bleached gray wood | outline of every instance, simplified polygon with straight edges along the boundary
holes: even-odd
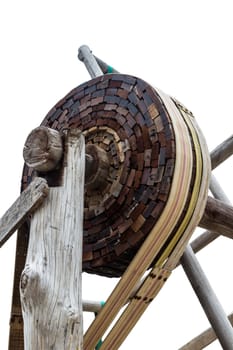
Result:
[[[90,49],[87,45],[84,45],[80,47],[78,53],[78,57],[85,65],[92,79],[93,78],[103,75],[103,73],[100,68],[95,58]]]
[[[210,190],[215,198],[222,201],[223,202],[227,204],[231,205],[231,201],[230,200],[226,194],[221,187],[215,176],[212,173],[210,183]]]
[[[48,194],[49,189],[46,180],[42,178],[36,177],[31,183],[21,194],[18,198],[2,217],[0,220],[0,247],[8,240],[13,233],[17,230],[27,217],[29,215],[38,208]]]
[[[88,312],[98,313],[100,311],[104,304],[104,302],[100,301],[95,301],[83,300],[82,304],[83,306],[83,311]]]
[[[202,349],[209,345],[214,341],[217,339],[216,335],[213,329],[212,328],[208,328],[208,329],[190,341],[179,349],[180,350],[193,350]],[[228,318],[230,322],[232,326],[233,324],[233,313],[231,313],[228,317]]]
[[[220,236],[220,235],[224,233],[220,230],[219,232],[206,231],[199,236],[194,240],[191,242],[191,246],[193,250],[195,253],[199,251]],[[212,173],[211,178],[210,185],[210,189],[214,196],[216,198],[226,203],[227,204],[231,204],[231,202],[221,187],[214,175]],[[228,238],[233,238],[233,232],[232,235],[227,235]]]
[[[215,332],[218,338],[220,343],[225,350],[232,350],[233,338],[233,329],[228,319],[226,314],[217,298],[198,261],[190,246],[187,246],[185,251],[181,259],[181,263],[186,274],[205,312],[207,317]]]
[[[223,162],[229,157],[233,154],[233,135],[231,135],[228,139],[223,142],[218,146],[211,152],[211,160],[212,170],[222,163]]]
[[[38,171],[43,172],[47,172],[55,169],[61,159],[63,152],[63,147],[62,140],[61,136],[58,131],[44,126],[40,126],[31,131],[26,140],[23,151],[23,156],[25,161],[28,166]]]
[[[208,231],[206,231],[204,232],[189,244],[191,245],[193,252],[196,253],[198,252],[205,247],[210,243],[215,240],[215,239],[219,237],[219,234],[214,232]]]
[[[20,292],[24,323],[25,350],[43,350],[47,349],[66,350],[82,350],[82,310],[81,287],[82,257],[82,235],[84,184],[84,166],[85,162],[84,139],[79,131],[71,129],[67,137],[67,154],[64,167],[63,186],[50,188],[49,194],[44,203],[34,214],[31,220],[30,238],[26,263],[20,282]]]

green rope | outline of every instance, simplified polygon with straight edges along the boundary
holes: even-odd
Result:
[[[109,66],[107,68],[107,73],[113,73],[113,67]]]
[[[99,350],[102,344],[103,343],[101,339],[100,339],[95,348],[95,350]]]

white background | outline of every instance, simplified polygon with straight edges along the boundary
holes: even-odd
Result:
[[[232,43],[233,27],[231,1],[201,0],[192,1],[186,0],[133,1],[127,0],[110,1],[34,0],[9,0],[0,2],[0,43],[1,47],[0,64],[1,133],[0,140],[1,171],[0,176],[0,217],[19,195],[23,163],[22,152],[25,139],[31,130],[39,125],[44,117],[57,101],[72,89],[90,78],[83,64],[77,58],[77,48],[83,44],[89,45],[95,54],[123,73],[136,75],[178,99],[194,113],[205,135],[210,151],[232,134],[233,124],[232,98],[233,74],[233,58]],[[179,267],[172,275],[165,286],[122,346],[121,350],[142,349],[177,349],[210,326],[182,269]],[[232,274],[233,258],[233,242],[226,238],[220,238],[197,255],[215,291],[227,313],[231,312],[233,308],[232,296],[233,292]],[[13,237],[0,249],[0,349],[7,349],[9,319],[13,276],[15,237]],[[84,299],[105,300],[115,281],[85,275],[83,283],[83,294]],[[232,175],[232,159],[229,159],[214,172],[228,196],[233,202]],[[220,343],[215,342],[207,349],[221,349]],[[85,328],[90,320],[85,320]]]

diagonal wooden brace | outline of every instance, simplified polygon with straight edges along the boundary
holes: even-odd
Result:
[[[0,220],[0,247],[6,242],[15,231],[19,228],[29,215],[33,213],[42,203],[48,194],[49,190],[46,180],[44,178],[36,177],[31,183],[28,188],[24,190],[18,198],[13,204],[6,212]]]

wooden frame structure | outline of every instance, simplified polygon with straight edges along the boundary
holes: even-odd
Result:
[[[49,189],[46,180],[37,177],[27,189],[23,191],[20,197],[0,221],[0,247],[16,229],[20,227],[23,221],[36,210],[31,226],[30,246],[25,268],[21,278],[21,286],[20,290],[27,336],[23,345],[22,336],[22,327],[18,327],[14,320],[11,329],[9,349],[14,349],[16,345],[18,349],[29,349],[33,346],[37,349],[47,348],[48,344],[59,347],[66,338],[64,348],[76,349],[93,350],[123,306],[128,304],[123,314],[111,329],[101,345],[101,349],[118,349],[121,344],[149,304],[157,294],[177,264],[181,263],[223,348],[230,349],[233,343],[233,333],[231,323],[225,314],[194,254],[222,234],[233,239],[233,209],[213,175],[210,182],[210,189],[216,199],[206,198],[206,186],[208,182],[208,174],[204,172],[199,188],[198,196],[195,195],[195,203],[199,205],[199,210],[190,212],[188,229],[181,234],[186,238],[175,242],[170,250],[166,248],[168,254],[157,260],[156,264],[153,263],[155,254],[158,249],[153,235],[149,235],[122,277],[104,306],[99,303],[83,302],[84,311],[95,311],[98,315],[84,336],[84,345],[82,345],[82,324],[80,312],[80,289],[76,297],[71,296],[68,298],[74,300],[74,307],[68,303],[63,325],[58,325],[57,321],[58,315],[51,323],[56,325],[54,331],[56,335],[60,328],[66,328],[66,333],[60,337],[52,334],[50,329],[46,329],[42,316],[36,316],[36,323],[30,322],[35,316],[34,308],[39,312],[33,299],[35,292],[31,291],[34,283],[38,287],[40,271],[36,271],[34,267],[36,252],[35,243],[37,239],[33,233],[41,222],[45,222],[45,226],[40,228],[39,232],[46,232],[47,222],[51,218],[43,219],[44,212],[43,208],[48,212],[49,201],[54,208],[57,204],[51,200],[54,189]],[[105,74],[118,72],[93,55],[87,45],[79,48],[79,57],[85,64],[92,78],[99,77]],[[69,257],[74,253],[72,241],[76,242],[75,254],[70,261],[69,269],[73,260],[79,260],[75,274],[70,279],[71,290],[75,290],[73,283],[78,281],[81,289],[80,272],[80,251],[81,241],[80,236],[70,239],[70,243],[65,242],[62,250],[60,240],[57,250],[64,252],[58,260],[63,260],[67,253]],[[230,137],[211,153],[211,164],[212,170],[233,154],[233,137]],[[212,329],[185,345],[182,349],[195,349],[201,344],[202,348],[215,339]],[[50,149],[54,157],[60,158],[51,167],[56,167],[62,156],[58,149],[63,144],[53,140],[57,137],[55,132],[46,129],[46,133],[52,133]],[[199,221],[199,225],[210,230],[203,234],[194,241],[183,251],[188,239]],[[195,141],[195,123],[186,118],[187,110],[177,103],[183,114],[190,133],[194,135]],[[13,307],[12,317],[18,320],[21,316],[18,300],[20,296],[13,296]],[[65,198],[64,190],[58,205],[58,211],[62,205],[62,201],[69,201],[75,184],[75,175],[69,187],[69,198]],[[47,171],[46,167],[50,167],[51,158],[42,153],[42,168],[37,169],[42,172]],[[162,92],[160,95],[168,110],[173,108],[173,104]],[[198,147],[205,147],[203,140],[199,136],[199,141],[192,147],[197,150],[194,158],[198,158]],[[32,160],[33,167],[39,160],[26,149],[26,159]],[[70,149],[71,153],[75,143],[71,133],[65,153]],[[50,334],[52,340],[48,342],[49,335],[43,342],[40,334],[41,328]],[[60,301],[61,310],[56,312],[64,314],[64,307],[61,302],[67,298],[63,295],[58,297]],[[82,155],[78,169],[84,169],[84,156]],[[75,188],[75,193],[79,192],[82,198],[82,180],[79,189]],[[51,223],[51,227],[63,226],[61,222]],[[63,229],[63,235],[71,223],[66,223]],[[150,265],[152,267],[142,280],[143,275]],[[91,161],[86,155],[86,166],[88,170],[88,158],[91,166]],[[80,203],[79,215],[82,211],[83,204]],[[16,283],[19,282],[19,274],[16,273]],[[208,165],[208,156],[206,155],[204,162]],[[103,159],[102,172],[104,172],[105,163]],[[47,286],[42,294],[51,289]],[[48,203],[38,209],[42,202]],[[25,256],[21,262],[21,268],[25,261]],[[66,155],[62,158],[66,165]],[[151,246],[155,246],[154,250],[149,250]],[[68,164],[75,161],[75,156]],[[98,180],[98,187],[103,185]],[[75,231],[82,231],[80,226]],[[52,247],[51,241],[46,245]],[[61,214],[62,222],[65,216]],[[72,246],[70,252],[67,246]],[[42,265],[47,268],[47,262]],[[57,273],[52,270],[52,276]],[[38,326],[42,320],[43,326]],[[64,272],[64,277],[69,272]],[[18,335],[16,329],[20,329]],[[74,218],[76,214],[70,215]]]

